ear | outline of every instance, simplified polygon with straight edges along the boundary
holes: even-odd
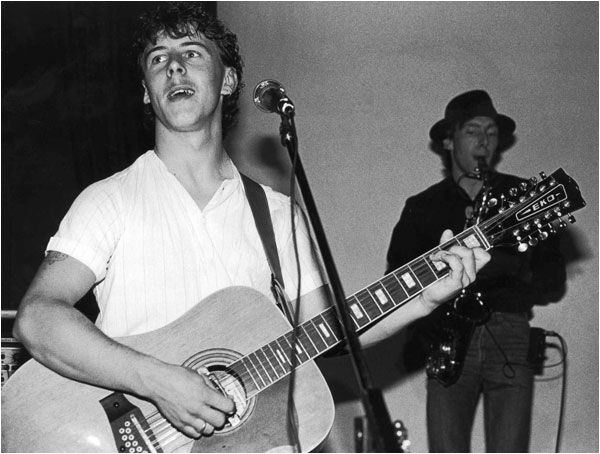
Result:
[[[238,84],[237,75],[234,69],[230,67],[225,67],[225,73],[221,91],[221,95],[231,95],[235,90]]]
[[[445,138],[442,143],[443,143],[443,148],[444,150],[453,151],[454,146],[454,142],[452,138]]]
[[[144,91],[143,100],[144,104],[150,104],[151,102],[150,98],[146,84],[144,80],[141,81],[143,82],[141,82],[144,89]]]

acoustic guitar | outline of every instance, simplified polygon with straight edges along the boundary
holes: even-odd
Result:
[[[258,452],[291,450],[287,421],[288,385],[293,363],[296,367],[294,381],[294,398],[299,446],[302,451],[315,450],[324,442],[333,424],[334,404],[329,389],[314,360],[344,341],[335,308],[330,308],[301,324],[294,335],[287,321],[275,306],[261,293],[246,287],[231,287],[209,296],[179,319],[160,329],[143,334],[116,339],[121,343],[165,361],[194,369],[206,368],[216,386],[236,400],[237,412],[223,429],[194,441],[172,427],[152,403],[139,398],[71,380],[59,375],[32,359],[19,368],[2,388],[2,452]],[[489,249],[498,244],[533,245],[567,224],[562,218],[575,222],[570,213],[585,206],[577,184],[560,169],[533,186],[515,202],[504,202],[498,214],[470,228],[349,297],[346,301],[354,328],[360,333],[403,305],[449,272],[445,264],[431,261],[430,254],[457,245]]]

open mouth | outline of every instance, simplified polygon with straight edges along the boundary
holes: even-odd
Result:
[[[195,94],[195,90],[188,88],[183,87],[181,88],[177,88],[169,92],[168,97],[168,99],[173,100],[185,98],[189,98]]]

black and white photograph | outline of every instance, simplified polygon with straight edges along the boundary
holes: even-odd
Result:
[[[599,451],[599,180],[599,2],[369,1],[1,1],[2,322],[1,451],[6,453],[53,452],[430,452],[591,453]]]

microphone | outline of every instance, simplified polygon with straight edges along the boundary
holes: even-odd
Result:
[[[258,109],[266,113],[277,113],[281,115],[291,115],[294,111],[294,105],[290,99],[288,98],[282,85],[278,81],[268,79],[259,83],[255,88],[253,92],[253,99],[254,103]]]

